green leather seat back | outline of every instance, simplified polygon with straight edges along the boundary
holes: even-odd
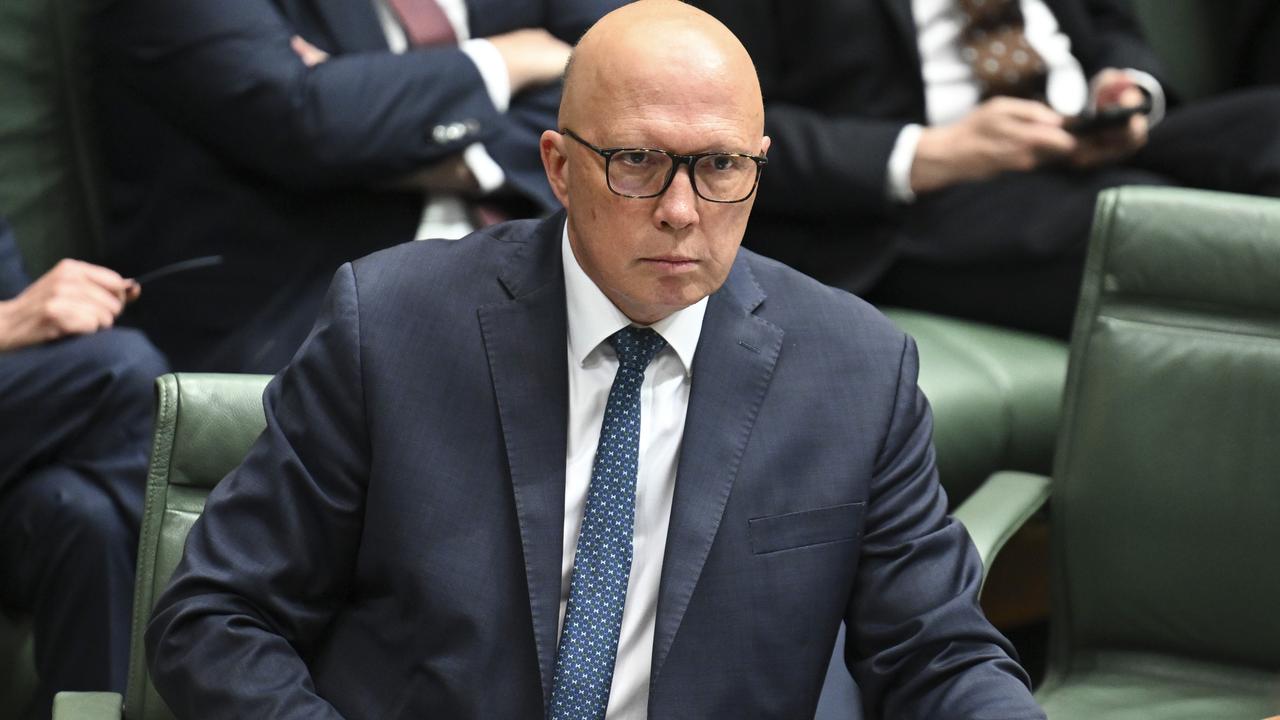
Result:
[[[1072,350],[1052,505],[1056,570],[1054,665],[1058,673],[1091,672],[1108,678],[1110,702],[1151,690],[1125,669],[1129,666],[1164,667],[1170,686],[1208,698],[1220,677],[1254,689],[1252,712],[1280,710],[1280,696],[1261,688],[1280,670],[1280,567],[1274,552],[1280,545],[1280,328],[1280,201],[1190,190],[1123,187],[1100,196]]]
[[[11,220],[29,272],[34,278],[64,256],[94,260],[101,246],[99,196],[88,105],[90,66],[82,27],[90,3],[79,0],[5,0],[0,5],[0,214]]]
[[[1050,469],[1057,432],[1067,363],[1067,347],[1059,340],[926,313],[899,309],[886,309],[885,313],[916,340],[920,356],[919,384],[934,412],[934,441],[940,478],[953,507],[968,496],[995,471],[1019,470],[1046,474]]]
[[[157,596],[165,588],[182,555],[187,535],[202,510],[209,491],[241,461],[266,424],[260,399],[269,376],[201,374],[168,374],[158,379],[157,418],[139,551],[129,675],[125,714],[131,720],[171,720],[172,715],[148,679],[143,641],[145,629]]]

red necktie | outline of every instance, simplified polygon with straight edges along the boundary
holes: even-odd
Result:
[[[410,46],[415,47],[457,43],[457,38],[451,23],[435,0],[388,0],[389,5],[400,21],[406,33]]]

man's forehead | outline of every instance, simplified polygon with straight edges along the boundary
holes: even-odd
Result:
[[[565,121],[583,124],[587,116],[632,104],[647,105],[658,103],[723,106],[733,115],[739,111],[732,106],[746,104],[748,115],[761,106],[754,67],[744,48],[724,26],[706,14],[677,2],[637,3],[610,14],[590,31],[577,48],[565,90]]]
[[[676,141],[699,137],[707,137],[723,142],[756,143],[763,129],[762,111],[757,95],[753,97],[749,86],[733,82],[722,73],[708,71],[705,67],[686,70],[669,65],[651,72],[633,67],[614,75],[602,75],[599,82],[581,98],[579,117],[572,121],[580,127],[633,136],[659,135]]]
[[[648,105],[632,105],[600,118],[600,122],[592,124],[598,141],[614,146],[655,147],[680,153],[693,153],[716,150],[755,153],[761,137],[741,114],[734,116],[717,107],[693,108],[676,105],[657,103]]]
[[[744,51],[740,54],[727,51],[721,43],[711,42],[704,34],[686,30],[683,37],[655,39],[636,37],[612,47],[605,53],[591,53],[585,62],[595,69],[594,80],[605,87],[620,86],[636,90],[668,90],[684,87],[699,87],[714,90],[722,86],[726,89],[736,86],[743,91],[742,82],[752,79],[754,72]]]

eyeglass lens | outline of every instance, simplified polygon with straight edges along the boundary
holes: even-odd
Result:
[[[692,166],[696,189],[701,196],[712,201],[733,202],[745,199],[754,189],[757,173],[757,165],[751,158],[732,154],[717,154],[699,157]],[[633,196],[651,196],[661,192],[675,169],[676,160],[661,152],[641,149],[620,151],[612,156],[608,165],[608,179],[613,190],[621,194]]]

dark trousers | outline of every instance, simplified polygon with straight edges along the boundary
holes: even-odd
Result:
[[[1280,195],[1280,88],[1259,88],[1192,103],[1171,112],[1151,133],[1148,145],[1126,164],[1083,171],[1050,167],[1028,173],[1007,173],[988,181],[964,184],[921,197],[904,212],[898,232],[898,258],[867,296],[875,303],[924,309],[1062,337],[1068,336],[1076,303],[1096,197],[1101,189],[1122,185],[1173,185],[1256,194]]]
[[[33,618],[39,694],[26,716],[48,718],[53,694],[61,690],[107,690],[123,692],[126,684],[135,561],[152,424],[154,378],[167,370],[163,358],[140,333],[132,330],[110,330],[0,354],[0,517],[0,602],[6,610]]]

